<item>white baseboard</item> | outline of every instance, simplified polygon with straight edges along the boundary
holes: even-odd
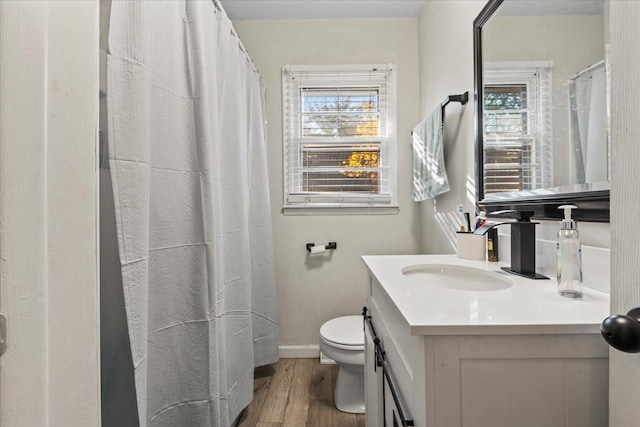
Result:
[[[280,345],[279,348],[279,358],[319,358],[320,354],[319,345]]]
[[[336,364],[336,362],[332,359],[326,356],[324,353],[320,352],[320,364]]]
[[[320,352],[318,345],[306,345],[288,346],[279,346],[279,357],[284,359],[291,358],[320,358],[320,364],[336,364],[336,362],[329,358],[327,356]]]

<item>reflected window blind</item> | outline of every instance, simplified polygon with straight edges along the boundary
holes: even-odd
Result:
[[[511,64],[507,67],[485,68],[484,73],[484,194],[545,188],[552,186],[552,127],[551,104],[551,67],[521,67]]]
[[[285,184],[285,205],[388,205],[394,202],[393,187],[394,140],[394,112],[395,106],[393,70],[390,65],[353,68],[285,66],[283,70],[283,105]]]

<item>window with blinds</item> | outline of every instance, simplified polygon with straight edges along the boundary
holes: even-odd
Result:
[[[395,114],[394,75],[391,65],[372,66],[336,67],[287,66],[283,68],[283,114],[285,189],[285,206],[366,206],[390,206],[395,204]]]
[[[520,65],[513,63],[485,67],[484,74],[484,190],[485,194],[546,188],[552,186],[552,128],[551,105],[551,66],[540,66]]]

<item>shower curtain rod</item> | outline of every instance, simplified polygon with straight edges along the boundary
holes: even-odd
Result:
[[[589,66],[585,69],[578,72],[569,78],[569,80],[573,80],[578,78],[584,74],[588,72],[592,71],[596,68],[604,64],[604,59],[603,59]]]
[[[262,81],[262,77],[256,66],[254,62],[248,53],[236,31],[232,24],[231,30],[231,34],[238,40],[238,46],[240,50],[244,53],[248,61],[252,64],[254,72],[258,75],[260,80]],[[227,14],[219,0],[212,0],[214,6],[217,10],[221,12],[230,20]]]

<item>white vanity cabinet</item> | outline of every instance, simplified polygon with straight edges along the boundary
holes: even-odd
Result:
[[[387,371],[395,383],[396,391],[404,405],[405,416],[418,427],[605,427],[608,423],[608,347],[598,333],[549,333],[549,328],[542,328],[543,334],[530,333],[536,328],[529,328],[526,334],[489,333],[487,328],[482,329],[483,334],[454,334],[455,329],[447,320],[446,313],[442,313],[442,331],[435,325],[427,330],[412,327],[386,290],[372,273],[370,278],[367,316],[365,320],[365,390],[367,427],[402,425],[380,366],[376,366],[376,353],[373,328],[384,356]]]

